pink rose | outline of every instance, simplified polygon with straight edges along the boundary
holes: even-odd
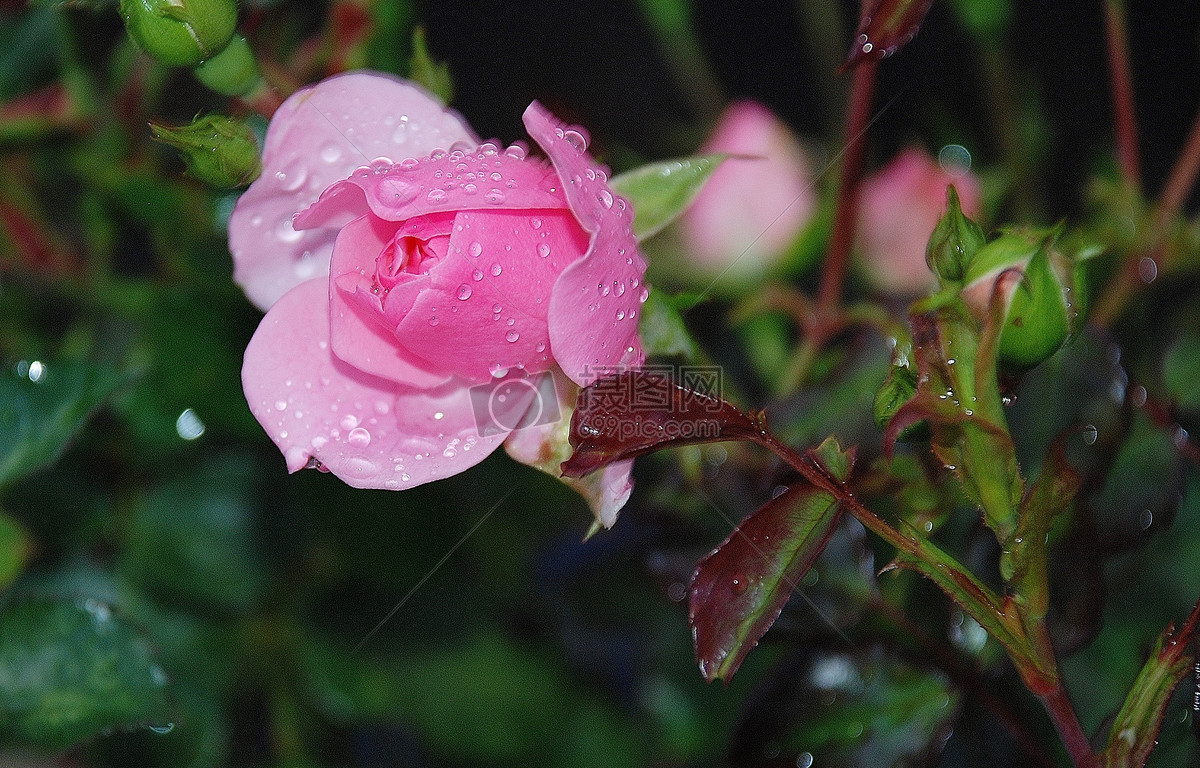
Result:
[[[860,258],[867,278],[878,290],[909,297],[936,288],[936,278],[925,262],[926,244],[945,208],[947,186],[953,184],[957,190],[963,211],[968,217],[977,218],[980,209],[981,193],[978,179],[967,170],[956,174],[943,169],[924,149],[914,147],[901,152],[886,166],[864,180],[861,189],[857,240]]]
[[[356,487],[402,489],[463,472],[511,438],[518,459],[558,474],[550,459],[561,452],[577,388],[589,383],[605,368],[640,365],[644,359],[637,333],[645,266],[632,230],[632,208],[608,187],[606,170],[586,153],[586,139],[535,102],[525,111],[524,125],[551,162],[527,157],[524,147],[480,143],[458,117],[414,85],[375,73],[350,73],[295,93],[279,108],[268,129],[261,176],[239,200],[229,224],[236,279],[267,313],[246,350],[242,381],[251,410],[284,454],[289,472],[317,465]],[[610,526],[630,493],[629,463],[606,470],[579,486],[603,524]]]
[[[768,108],[756,102],[742,101],[731,104],[722,114],[700,152],[733,154],[714,172],[690,207],[680,216],[680,234],[689,257],[704,270],[713,274],[729,268],[735,273],[756,277],[783,254],[812,218],[818,204],[810,161],[795,135]]]

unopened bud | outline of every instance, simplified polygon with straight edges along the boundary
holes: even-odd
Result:
[[[220,52],[196,67],[193,71],[197,79],[213,91],[228,96],[244,96],[253,91],[260,81],[258,68],[246,39],[240,35],[235,35]]]
[[[930,238],[926,253],[926,261],[930,269],[937,274],[942,285],[961,282],[967,271],[968,266],[977,252],[985,243],[985,236],[979,225],[963,214],[957,192],[953,185],[947,188],[947,210],[938,222]]]
[[[119,9],[128,33],[138,46],[163,64],[170,66],[194,66],[219,53],[231,39],[236,25],[237,11],[235,0],[121,0]]]
[[[900,409],[915,396],[917,388],[917,373],[907,362],[895,361],[890,369],[874,399],[873,409],[876,425],[882,430],[886,431],[892,419]],[[902,431],[898,437],[902,440],[924,437],[929,433],[924,422],[912,425]]]
[[[1001,364],[1020,370],[1033,367],[1060,349],[1073,331],[1080,313],[1073,300],[1073,261],[1053,247],[1057,231],[1014,230],[1007,232],[978,250],[968,267],[962,298],[981,320],[986,321],[993,309],[993,302],[1001,302],[995,309],[1004,320],[999,340],[998,358]]]
[[[257,143],[253,131],[245,124],[222,115],[211,115],[199,118],[190,125],[176,128],[152,124],[151,129],[156,139],[179,149],[186,165],[188,174],[211,185],[224,188],[243,186],[251,182],[259,175],[261,168]]]

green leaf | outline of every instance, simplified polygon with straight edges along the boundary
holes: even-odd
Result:
[[[726,540],[700,562],[693,575],[689,598],[689,617],[693,632],[697,662],[705,679],[731,679],[747,655],[774,622],[798,584],[824,548],[843,510],[835,497],[800,480],[742,521]],[[831,439],[808,455],[839,481],[848,478],[853,455],[842,453]]]
[[[33,542],[28,532],[19,522],[7,514],[0,512],[0,590],[4,589],[19,575],[33,553]]]
[[[634,232],[639,240],[644,240],[659,232],[679,215],[696,197],[709,177],[727,156],[722,154],[709,154],[657,162],[621,174],[611,179],[610,184],[616,192],[630,201],[635,211]]]
[[[253,534],[255,465],[243,455],[219,457],[190,468],[185,475],[167,480],[139,497],[131,513],[121,570],[132,580],[152,591],[237,614],[251,610],[256,603],[266,577]]]
[[[1190,411],[1200,411],[1200,332],[1189,330],[1181,334],[1167,350],[1163,363],[1163,381],[1170,395],[1182,409]]]
[[[412,55],[409,61],[409,77],[420,84],[447,104],[453,100],[454,92],[453,82],[447,63],[433,60],[427,48],[424,27],[418,26],[413,29],[412,40]]]
[[[169,725],[165,674],[155,661],[149,642],[101,601],[92,599],[79,601],[30,601],[8,606],[0,618],[0,738],[50,749],[62,749],[108,729],[120,727],[164,727]]]
[[[647,356],[680,357],[693,362],[699,357],[700,352],[699,348],[684,324],[683,318],[673,302],[657,289],[652,289],[643,307],[639,324],[639,334]]]
[[[126,379],[110,368],[82,361],[63,360],[58,362],[26,361],[0,372],[0,488],[27,474],[55,461],[93,413]]]

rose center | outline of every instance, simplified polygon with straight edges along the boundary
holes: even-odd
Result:
[[[435,235],[424,237],[401,231],[385,246],[376,259],[375,281],[383,290],[388,291],[411,276],[428,273],[445,254],[449,241],[449,235]]]

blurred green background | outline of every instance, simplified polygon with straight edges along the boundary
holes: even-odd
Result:
[[[874,578],[889,556],[849,521],[731,686],[706,686],[693,661],[684,590],[694,564],[783,481],[783,470],[755,449],[723,445],[670,451],[639,461],[635,494],[615,529],[582,542],[591,520],[586,505],[558,482],[498,454],[463,475],[403,493],[359,491],[316,471],[287,476],[282,458],[250,415],[240,389],[241,352],[261,317],[233,283],[224,227],[237,194],[188,179],[174,150],[152,141],[148,121],[182,125],[203,112],[235,113],[264,129],[251,104],[212,94],[186,70],[160,67],[129,41],[113,2],[0,2],[0,766],[468,766],[947,765],[1063,764],[1052,728],[996,647],[932,588],[906,574]],[[339,70],[365,66],[408,75],[414,25],[424,24],[432,58],[448,65],[457,107],[482,137],[521,139],[520,114],[533,97],[591,130],[594,151],[617,171],[694,150],[728,98],[761,98],[827,158],[838,153],[846,82],[833,74],[854,25],[857,3],[532,3],[509,6],[245,0],[238,23],[278,95]],[[1111,329],[1093,331],[1022,381],[1011,417],[1024,465],[1035,467],[1054,434],[1076,421],[1097,425],[1103,437],[1086,455],[1088,512],[1056,547],[1056,639],[1085,730],[1096,731],[1120,704],[1154,637],[1200,596],[1200,497],[1193,436],[1200,428],[1196,221],[1180,223],[1181,258]],[[1119,257],[1135,247],[1145,207],[1115,186],[1100,17],[1095,3],[937,2],[917,40],[882,68],[870,158],[881,163],[907,143],[967,145],[989,192],[989,221],[1082,222]],[[733,299],[702,303],[684,317],[709,359],[724,366],[728,396],[749,408],[770,405],[777,432],[804,446],[835,432],[869,467],[880,451],[870,404],[889,363],[882,335],[862,332],[828,352],[813,387],[779,402],[766,395],[795,335],[779,315],[739,321]],[[1161,186],[1200,99],[1199,6],[1129,2],[1148,191]],[[950,489],[921,486],[916,457],[907,453],[891,473],[912,482],[862,491],[884,515],[960,507],[943,534],[973,566],[992,556],[972,514]],[[1184,684],[1168,712],[1154,765],[1184,765],[1199,760]],[[819,243],[782,276],[805,289],[814,284]],[[1128,405],[1128,386],[1141,386],[1168,414]],[[651,278],[670,291],[674,277],[651,266]]]

